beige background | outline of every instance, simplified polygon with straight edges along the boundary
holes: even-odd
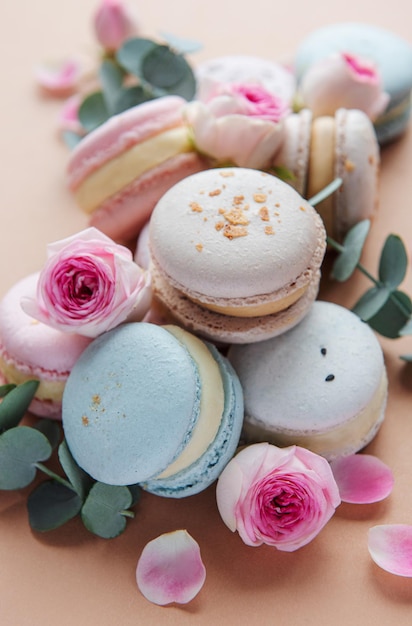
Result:
[[[286,554],[267,547],[248,548],[222,524],[216,510],[213,486],[204,493],[179,502],[145,494],[126,533],[108,542],[90,535],[78,520],[45,536],[32,533],[28,525],[26,511],[27,490],[0,493],[0,623],[5,626],[35,626],[168,624],[311,625],[411,624],[412,618],[412,580],[389,575],[373,564],[367,550],[367,529],[379,523],[412,523],[412,367],[403,364],[398,355],[412,350],[412,338],[382,342],[389,374],[390,388],[386,422],[369,449],[392,467],[396,482],[392,495],[382,503],[364,506],[344,505],[316,540],[296,553]],[[76,232],[86,225],[86,220],[73,203],[65,187],[65,169],[69,151],[57,140],[56,119],[60,103],[40,97],[31,78],[36,62],[80,53],[93,59],[96,52],[90,22],[95,0],[19,0],[2,4],[0,48],[1,106],[1,219],[0,223],[1,267],[0,295],[18,279],[42,266],[46,243]],[[304,35],[323,24],[338,20],[359,20],[383,26],[411,40],[412,10],[404,0],[393,0],[385,4],[370,0],[348,0],[341,2],[296,0],[292,3],[256,0],[251,3],[210,0],[135,0],[136,8],[149,35],[164,30],[203,42],[204,48],[192,61],[230,53],[254,54],[281,60],[289,58]],[[159,534],[184,527],[198,540],[207,570],[206,584],[196,599],[186,607],[159,608],[146,602],[135,585],[135,565],[145,543]],[[381,204],[363,260],[374,273],[379,252],[387,233],[401,233],[410,253],[412,246],[412,132],[382,153]],[[321,296],[351,306],[367,284],[359,275],[343,286],[331,284],[325,267]],[[412,293],[410,273],[404,287]]]

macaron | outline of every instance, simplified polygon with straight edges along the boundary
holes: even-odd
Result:
[[[194,150],[188,130],[184,123],[181,112],[186,101],[178,96],[165,96],[139,105],[111,118],[84,138],[72,152],[68,165],[68,185],[77,203],[90,217],[90,224],[117,241],[130,241],[135,239],[142,227],[148,219],[156,202],[167,189],[186,176],[206,168],[206,161]]]
[[[320,215],[289,185],[268,173],[245,168],[216,168],[193,175],[178,183],[161,198],[152,213],[149,236],[154,297],[168,310],[172,320],[187,329],[215,342],[240,343],[259,341],[283,332],[300,321],[309,309],[318,292],[321,265],[326,247],[325,231]]]
[[[295,327],[281,336],[256,344],[231,346],[228,357],[238,375],[244,392],[245,412],[243,435],[247,442],[267,441],[280,446],[299,445],[307,448],[330,460],[357,452],[369,443],[377,432],[384,418],[387,394],[387,376],[381,347],[371,328],[348,309],[329,302],[316,301],[307,316]]]
[[[328,235],[340,241],[351,227],[360,221],[372,218],[376,212],[378,204],[378,194],[380,155],[379,147],[372,123],[366,114],[359,110],[338,109],[334,116],[321,116],[313,119],[309,109],[303,109],[299,113],[288,116],[285,121],[285,140],[273,163],[275,168],[285,168],[292,177],[287,181],[306,198],[310,199],[336,178],[342,178],[342,184],[338,191],[315,206],[324,222]]]
[[[4,296],[0,302],[0,372],[5,383],[20,384],[28,380],[37,379],[40,383],[28,410],[34,414],[43,417],[60,419],[63,391],[69,372],[83,351],[90,343],[90,339],[80,335],[64,333],[35,320],[24,312],[20,305],[21,299],[26,296],[35,296],[39,273],[28,276],[17,282]]]
[[[280,63],[258,56],[237,54],[221,56],[207,60],[199,64],[195,70],[197,85],[196,99],[206,101],[219,84],[236,83],[248,83],[261,85],[268,91],[276,95],[287,103],[291,105],[293,100],[296,88],[296,80],[293,71]]]
[[[336,52],[343,52],[357,55],[374,63],[380,72],[383,89],[389,96],[389,101],[385,110],[375,121],[375,128],[378,140],[381,145],[385,144],[400,136],[406,129],[409,122],[411,107],[412,69],[412,47],[408,41],[389,31],[380,27],[363,23],[351,22],[345,22],[327,25],[310,33],[301,43],[297,50],[294,61],[296,77],[299,84],[307,71],[312,65]]]
[[[63,426],[67,443],[77,463],[96,480],[115,485],[139,484],[146,490],[161,496],[180,498],[199,492],[209,486],[218,476],[233,455],[238,444],[243,416],[243,395],[237,376],[229,363],[215,348],[180,328],[172,326],[162,327],[141,322],[122,325],[98,337],[84,352],[72,370],[65,388],[63,400]]]

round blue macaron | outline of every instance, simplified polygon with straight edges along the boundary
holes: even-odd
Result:
[[[296,77],[299,82],[307,70],[315,63],[335,52],[348,52],[373,61],[380,71],[383,87],[390,97],[389,103],[385,111],[376,121],[374,125],[379,143],[382,145],[394,139],[404,132],[409,122],[411,107],[412,69],[412,46],[409,42],[395,34],[380,27],[363,23],[351,22],[329,24],[314,31],[302,41],[296,53],[294,62]]]
[[[239,381],[227,360],[212,346],[208,345],[184,331],[178,331],[191,338],[189,342],[172,328],[143,323],[132,323],[123,325],[102,335],[92,342],[72,369],[64,391],[62,418],[66,441],[76,463],[96,480],[113,485],[139,484],[148,491],[170,497],[182,497],[202,490],[213,482],[233,455],[239,440],[243,417],[243,396]],[[205,398],[215,394],[208,378],[210,367],[214,370],[223,398],[220,405],[223,409],[217,420],[217,432],[198,450],[196,446],[189,463],[179,465],[180,455],[186,453],[207,417],[204,412]],[[208,367],[200,363],[192,342],[197,342],[207,355]],[[169,471],[177,461],[178,470]],[[166,470],[167,478],[161,478]],[[209,396],[205,395],[207,384]]]

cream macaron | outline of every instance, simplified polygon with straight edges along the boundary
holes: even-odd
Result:
[[[152,215],[149,234],[154,295],[170,313],[173,321],[211,340],[232,343],[259,341],[283,332],[300,321],[316,298],[320,276],[319,270],[326,247],[325,229],[317,212],[293,188],[274,176],[260,171],[242,168],[222,168],[208,170],[186,178],[168,191],[157,204]]]
[[[290,115],[285,121],[285,140],[275,158],[274,167],[285,167],[293,176],[288,182],[307,199],[314,196],[336,178],[343,179],[339,190],[315,206],[324,221],[328,235],[338,240],[342,240],[347,231],[359,221],[372,218],[377,210],[380,157],[379,147],[372,123],[366,114],[359,110],[342,108],[337,110],[334,116],[321,116],[313,119],[309,109],[304,109],[297,114]]]
[[[247,442],[267,441],[280,446],[301,445],[331,460],[335,458],[357,452],[370,442],[377,432],[384,417],[387,394],[387,379],[382,350],[376,337],[370,327],[348,309],[329,302],[316,301],[305,319],[293,329],[279,337],[255,344],[231,347],[228,356],[238,375],[244,392],[245,412],[243,435]]]

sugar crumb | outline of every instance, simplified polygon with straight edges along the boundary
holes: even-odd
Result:
[[[224,227],[223,231],[223,235],[229,239],[230,240],[234,239],[235,238],[243,237],[248,235],[248,229],[242,226],[237,226],[230,224],[226,224]]]
[[[235,174],[233,170],[226,170],[219,172],[220,176],[224,177],[225,178],[234,176]]]
[[[225,225],[223,221],[220,221],[215,224],[215,229],[218,231],[223,230],[221,229],[225,227],[223,226]]]
[[[221,194],[221,189],[216,189],[212,191],[210,191],[208,195],[211,197],[217,196]]]
[[[196,202],[191,202],[190,205],[189,205],[193,212],[202,212],[203,210],[203,208]]]
[[[265,226],[264,231],[266,235],[274,235],[275,233],[275,232],[272,226]]]
[[[344,166],[346,171],[349,172],[351,172],[355,170],[356,169],[356,165],[351,161],[352,160],[346,159]]]
[[[87,416],[83,415],[82,418],[82,423],[84,426],[88,426],[89,424],[89,420]]]
[[[198,251],[201,252],[203,249],[203,245],[201,243],[197,243],[199,244],[195,244],[197,245],[195,246]]]
[[[268,208],[265,206],[260,208],[259,213],[260,217],[262,221],[270,221],[269,212]]]
[[[243,203],[244,199],[244,195],[237,195],[239,196],[234,196],[233,200],[233,204],[236,206]]]
[[[263,193],[255,193],[254,195],[253,193],[253,197],[256,203],[262,203],[266,202],[267,199],[267,195]]]
[[[307,211],[306,210],[306,207],[302,205],[298,208],[303,212]]]

